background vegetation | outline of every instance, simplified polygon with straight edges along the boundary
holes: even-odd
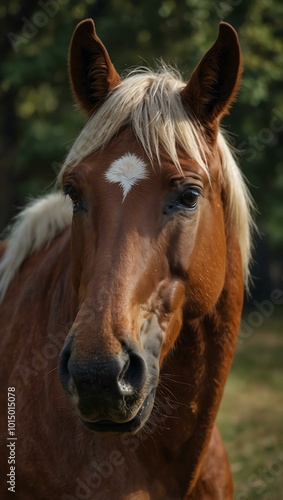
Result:
[[[282,323],[282,314],[277,311],[270,319],[254,330],[250,338],[239,342],[231,372],[228,378],[218,417],[218,422],[229,457],[235,484],[235,500],[283,500],[283,427],[282,410],[283,406],[282,387],[283,381],[282,370],[283,348]]]
[[[74,28],[79,21],[86,17],[94,18],[99,36],[106,44],[116,68],[120,72],[133,65],[154,65],[154,60],[161,57],[168,63],[178,66],[186,78],[216,37],[218,21],[227,20],[238,30],[244,57],[244,73],[241,91],[230,115],[225,118],[224,125],[231,134],[231,140],[240,151],[240,162],[258,207],[258,223],[262,236],[257,245],[254,271],[255,283],[249,303],[234,367],[228,385],[219,419],[231,456],[237,487],[235,500],[263,499],[278,500],[283,498],[283,426],[279,411],[282,383],[281,363],[283,346],[281,336],[280,303],[274,303],[272,293],[276,289],[282,292],[283,209],[282,205],[283,169],[282,149],[283,141],[283,42],[282,33],[283,3],[276,0],[226,0],[222,1],[198,0],[25,0],[10,0],[0,5],[1,40],[0,117],[0,232],[30,196],[37,196],[51,188],[57,168],[84,122],[84,116],[79,112],[75,112],[69,89],[66,64],[69,41]],[[257,478],[261,473],[266,475],[263,483]],[[258,471],[270,467],[269,475]],[[252,486],[251,474],[257,475]],[[269,465],[279,459],[277,466]]]

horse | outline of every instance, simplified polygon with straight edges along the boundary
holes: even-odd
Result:
[[[233,499],[233,483],[226,451],[215,421],[236,346],[245,286],[249,279],[253,219],[251,198],[233,152],[220,126],[221,118],[227,113],[238,92],[242,71],[241,52],[236,31],[228,23],[220,22],[218,37],[185,83],[176,70],[162,63],[156,70],[137,68],[121,78],[96,32],[94,22],[86,18],[74,31],[69,50],[69,69],[71,88],[77,104],[87,115],[86,123],[61,166],[53,192],[34,201],[21,211],[1,247],[0,283],[1,303],[1,451],[2,471],[1,498],[10,498],[11,490],[19,500],[126,500]]]

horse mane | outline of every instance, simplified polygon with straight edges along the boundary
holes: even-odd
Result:
[[[151,162],[155,157],[162,164],[159,151],[163,148],[180,172],[181,166],[178,159],[177,148],[180,147],[209,174],[209,169],[206,160],[206,145],[194,121],[189,117],[181,102],[180,93],[185,85],[177,71],[163,65],[155,72],[141,67],[129,73],[85,125],[69,152],[61,168],[57,180],[59,184],[66,169],[77,164],[91,153],[105,147],[123,126],[130,125]],[[30,255],[51,242],[54,237],[65,229],[71,222],[71,204],[60,192],[55,192],[30,204],[18,216],[10,231],[8,245],[0,266],[0,304],[3,299],[9,284],[25,259]],[[223,183],[225,187],[226,201],[225,213],[226,219],[233,226],[241,251],[243,270],[246,286],[249,280],[249,265],[251,257],[251,235],[254,224],[252,215],[253,211],[253,202],[232,152],[222,132],[218,133],[218,146],[222,169]]]
[[[50,243],[56,235],[60,233],[71,223],[72,215],[72,206],[70,200],[60,193],[52,193],[35,201],[33,201],[19,213],[9,231],[8,245],[0,264],[0,303],[2,302],[8,287],[21,265],[28,256],[34,253]]]

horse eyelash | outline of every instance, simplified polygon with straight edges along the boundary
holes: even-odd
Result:
[[[67,184],[63,187],[63,191],[65,196],[69,196],[73,204],[73,209],[74,213],[76,213],[80,210],[87,212],[87,210],[84,206],[80,196],[71,184]]]

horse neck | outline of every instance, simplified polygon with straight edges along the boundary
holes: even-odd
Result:
[[[236,345],[243,300],[243,289],[241,263],[238,246],[235,241],[230,241],[227,250],[227,264],[226,281],[221,295],[213,310],[204,317],[192,320],[184,310],[183,327],[175,348],[165,361],[161,374],[160,392],[157,399],[161,405],[161,412],[170,416],[164,419],[164,427],[169,429],[160,433],[161,446],[165,451],[168,460],[174,464],[177,476],[183,471],[184,463],[190,464],[189,473],[193,485],[200,473],[205,455],[210,441],[217,413],[223,392],[226,379],[231,366]]]
[[[18,370],[19,384],[23,391],[24,397],[34,380],[39,380],[38,374],[47,373],[42,379],[42,391],[46,396],[46,412],[52,421],[54,408],[51,403],[57,402],[58,392],[62,392],[59,383],[57,373],[57,359],[64,342],[70,326],[76,313],[76,306],[73,296],[71,278],[70,245],[70,229],[68,228],[52,240],[49,245],[30,256],[24,263],[17,277],[11,284],[2,307],[3,315],[7,318],[5,322],[9,333],[6,337],[11,344],[11,351],[15,357],[17,367],[19,352],[12,347],[15,340],[19,346],[21,354],[21,370]],[[13,326],[16,321],[21,324],[21,336],[19,340],[19,331]],[[32,308],[32,321],[30,309],[27,304]],[[51,396],[55,398],[51,402]]]

